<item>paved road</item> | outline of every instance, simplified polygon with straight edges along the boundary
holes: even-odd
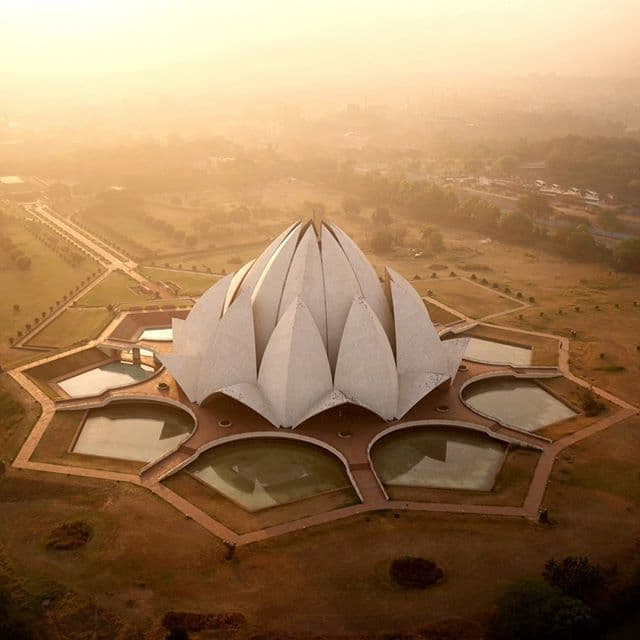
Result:
[[[58,216],[53,214],[49,206],[41,202],[36,202],[32,204],[25,205],[26,210],[57,228],[66,235],[101,258],[106,265],[108,271],[120,270],[141,284],[158,293],[161,298],[173,297],[171,293],[162,286],[151,281],[137,271],[138,264],[132,260],[118,255],[114,250],[110,250],[84,230],[80,230]]]

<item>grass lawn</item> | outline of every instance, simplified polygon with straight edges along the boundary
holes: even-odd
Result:
[[[95,338],[108,323],[112,316],[106,308],[83,308],[71,307],[65,311],[42,331],[34,336],[29,342],[29,346],[46,347],[67,347],[82,341]]]
[[[175,283],[180,289],[181,293],[187,295],[200,295],[219,279],[217,275],[150,267],[142,267],[140,270],[145,276],[154,281],[171,282]]]
[[[28,434],[40,415],[41,411],[40,405],[7,374],[1,374],[0,379],[0,461],[12,461],[22,445]]]
[[[518,304],[492,290],[458,278],[432,279],[417,281],[412,283],[422,295],[426,295],[429,290],[433,292],[432,297],[448,306],[460,311],[470,317],[478,319],[488,315],[516,308]]]
[[[98,307],[123,303],[143,303],[151,298],[149,296],[145,296],[135,292],[131,289],[139,284],[127,275],[119,271],[115,271],[107,276],[108,277],[78,300],[76,304],[80,306],[94,307]]]
[[[561,454],[555,467],[552,478],[561,482],[593,491],[601,491],[624,500],[640,502],[640,482],[638,482],[638,450],[640,446],[640,419],[635,417],[625,421],[570,448]]]
[[[456,322],[462,318],[453,314],[439,306],[425,300],[424,303],[428,311],[430,317],[433,323],[445,325],[451,323]]]
[[[95,263],[86,258],[79,267],[73,267],[42,243],[16,222],[10,220],[2,223],[1,231],[12,239],[16,246],[23,250],[25,254],[31,258],[32,263],[30,268],[24,271],[17,269],[6,255],[0,255],[0,291],[2,291],[2,302],[0,306],[0,359],[8,350],[8,338],[16,335],[17,330],[24,330],[25,324],[31,322],[44,311],[49,312],[49,307],[99,268]],[[20,305],[17,313],[13,308],[14,303]]]

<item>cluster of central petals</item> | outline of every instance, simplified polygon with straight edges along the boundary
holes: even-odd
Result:
[[[400,417],[432,390],[455,376],[468,342],[464,339],[441,341],[417,292],[403,277],[387,267],[384,285],[358,246],[338,226],[323,221],[318,232],[314,224],[295,223],[274,240],[258,258],[215,284],[199,299],[185,320],[173,319],[173,352],[158,356],[192,402],[201,404],[214,393],[223,393],[252,408],[276,426],[292,428],[319,412],[347,402],[362,406],[388,420]]]

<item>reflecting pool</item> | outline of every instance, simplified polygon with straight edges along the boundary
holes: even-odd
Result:
[[[193,429],[193,419],[186,413],[168,406],[140,403],[117,403],[103,408],[90,410],[73,448],[72,452],[142,462],[151,462],[175,448]]]
[[[112,362],[57,382],[58,386],[68,395],[72,398],[98,395],[107,390],[125,386],[143,381],[151,376],[155,371],[153,367],[145,364],[135,364],[128,362]]]
[[[401,430],[387,436],[373,446],[371,456],[375,470],[383,485],[476,490],[490,490],[504,458],[506,447],[503,443],[483,433],[468,429],[442,426],[426,426]]]
[[[269,507],[283,504],[323,493],[352,487],[341,460],[319,447],[302,442],[277,438],[252,438],[221,445],[202,454],[187,470],[194,476],[248,511],[255,511]]]
[[[483,380],[473,383],[463,390],[463,399],[471,408],[504,424],[528,431],[534,431],[548,425],[574,416],[575,412],[543,388],[531,380],[503,377]]]
[[[471,337],[467,348],[464,357],[473,360],[490,363],[522,366],[531,364],[532,356],[532,351],[530,347],[517,346],[475,337]]]
[[[168,327],[169,328],[159,328],[145,329],[140,336],[138,340],[144,340],[160,342],[168,342],[173,340],[173,333],[172,328]]]

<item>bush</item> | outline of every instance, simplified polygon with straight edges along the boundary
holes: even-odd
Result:
[[[216,614],[204,614],[188,612],[170,611],[164,615],[162,622],[162,626],[167,629],[179,629],[187,631],[198,631],[220,629],[237,629],[246,623],[243,614],[232,612],[227,612]]]
[[[71,550],[79,548],[85,545],[90,539],[92,535],[92,528],[88,523],[81,521],[74,521],[76,522],[66,523],[53,530],[49,537],[46,547],[51,550]]]
[[[592,417],[600,414],[605,408],[604,403],[595,395],[591,389],[586,389],[579,392],[581,406],[586,416]]]
[[[12,599],[5,587],[0,586],[0,638],[15,640],[30,640],[39,637],[31,628],[31,624],[27,619],[24,613]]]
[[[586,640],[593,636],[594,622],[589,608],[581,601],[564,595],[558,590],[545,582],[537,580],[523,580],[515,583],[506,590],[499,600],[496,612],[492,621],[489,637],[495,640],[569,640],[575,638]]]
[[[589,600],[598,594],[604,585],[604,577],[601,567],[591,562],[587,556],[568,556],[561,560],[551,558],[544,566],[543,577],[546,582],[562,591],[565,595],[582,600]]]
[[[442,580],[444,575],[442,569],[436,565],[433,561],[418,557],[405,556],[394,560],[391,564],[390,571],[390,576],[395,583],[402,587],[410,589],[423,589],[436,583]]]
[[[383,253],[388,252],[392,249],[393,243],[393,236],[389,231],[385,229],[385,230],[376,231],[373,235],[371,241],[371,247],[374,252],[379,253]]]

